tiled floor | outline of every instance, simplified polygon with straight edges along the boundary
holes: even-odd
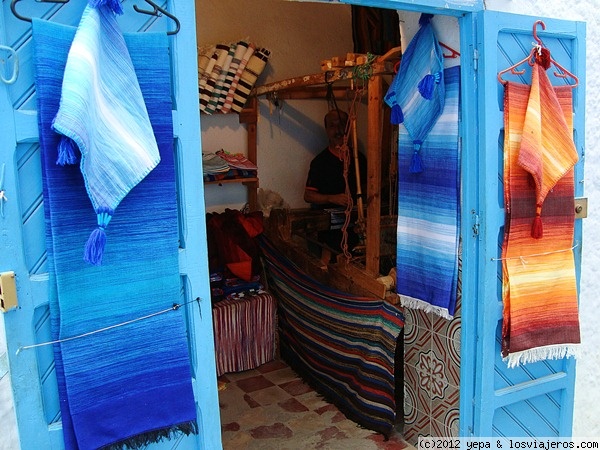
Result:
[[[361,428],[354,422],[349,420],[334,406],[326,402],[283,362],[275,360],[256,369],[242,372],[225,374],[219,378],[219,393],[223,446],[224,450],[242,450],[246,449],[267,450],[306,450],[310,449],[341,450],[374,450],[381,449],[398,450],[410,447],[402,438],[401,434],[396,434],[386,442],[381,434]]]

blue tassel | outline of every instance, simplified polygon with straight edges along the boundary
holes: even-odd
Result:
[[[396,104],[392,107],[391,111],[391,115],[390,122],[393,124],[399,124],[404,122],[404,118],[402,110],[400,106]]]
[[[88,2],[89,6],[94,7],[92,8],[97,8],[105,6],[111,10],[116,14],[120,15],[124,13],[122,7],[120,0],[89,0]]]
[[[58,155],[56,163],[58,165],[64,166],[65,165],[72,165],[77,163],[78,159],[76,153],[76,145],[73,140],[66,136],[62,136],[58,146]]]
[[[418,89],[423,98],[430,100],[433,98],[433,92],[436,84],[439,84],[441,80],[441,72],[437,72],[434,74],[428,74],[420,81],[418,85]]]
[[[84,260],[89,263],[96,266],[100,266],[102,263],[102,259],[106,242],[106,233],[104,228],[98,227],[92,231],[86,243],[84,255]]]
[[[101,266],[103,255],[106,243],[106,233],[105,229],[111,219],[113,211],[108,208],[99,208],[97,216],[98,223],[98,227],[92,231],[86,243],[83,260],[95,266]]]
[[[417,141],[414,144],[414,151],[409,169],[409,173],[422,173],[424,169],[422,161],[420,154],[421,143]]]
[[[431,19],[432,17],[433,19],[433,14],[423,13],[422,13],[419,19],[419,25],[422,26],[423,26],[429,23]]]

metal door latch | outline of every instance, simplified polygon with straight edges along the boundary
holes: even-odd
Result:
[[[576,219],[580,219],[587,218],[588,204],[588,199],[586,198],[575,198],[575,217]]]
[[[0,272],[0,311],[4,313],[8,312],[9,310],[14,309],[18,307],[16,287],[15,276],[14,272],[10,271],[11,272]]]

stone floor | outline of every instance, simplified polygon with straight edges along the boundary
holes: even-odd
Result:
[[[349,420],[334,406],[326,402],[283,362],[276,360],[252,370],[236,373],[230,373],[219,377],[219,396],[221,419],[223,450],[255,449],[260,450],[306,450],[311,449],[338,450],[367,450],[387,449],[391,450],[410,449],[410,445],[406,443],[400,434],[393,435],[387,442],[381,434],[360,427],[354,422]]]

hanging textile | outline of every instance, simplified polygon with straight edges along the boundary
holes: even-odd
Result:
[[[346,416],[361,426],[390,436],[399,420],[396,401],[402,394],[401,367],[402,361],[398,359],[398,340],[404,325],[404,316],[396,306],[379,299],[356,296],[335,290],[310,278],[274,247],[267,238],[261,235],[258,239],[264,255],[269,286],[278,301],[279,341],[281,357],[326,399],[337,406]]]
[[[36,19],[33,23],[34,60],[42,168],[49,278],[49,293],[52,339],[62,341],[54,345],[55,361],[66,450],[140,448],[167,437],[197,432],[196,413],[185,325],[181,310],[172,306],[180,300],[180,278],[178,266],[178,226],[170,81],[169,43],[166,34],[144,33],[126,35],[126,40],[161,156],[161,163],[124,198],[112,223],[111,242],[104,255],[104,265],[98,266],[82,263],[78,242],[86,242],[88,228],[94,224],[84,179],[78,167],[73,165],[61,166],[56,164],[60,135],[51,129],[52,122],[59,108],[62,81],[68,54],[76,32],[75,28]]]
[[[53,129],[64,136],[60,144],[57,160],[61,164],[73,164],[77,162],[75,143],[81,156],[80,168],[84,178],[87,192],[97,215],[97,223],[85,246],[84,259],[93,264],[101,264],[106,238],[105,230],[115,210],[121,201],[161,160],[146,108],[124,39],[116,20],[116,13],[107,6],[86,6],[67,58],[60,96],[60,106],[52,125]]]
[[[423,162],[420,149],[423,142],[441,114],[444,107],[445,90],[443,64],[443,53],[434,33],[433,27],[430,20],[433,16],[429,14],[422,14],[419,21],[420,27],[408,46],[402,57],[398,73],[394,78],[383,100],[391,107],[391,123],[396,124],[403,124],[412,139],[411,146],[413,154],[409,169],[410,173],[421,173],[428,162]]]
[[[412,136],[401,126],[399,132],[398,171],[399,185],[397,236],[397,292],[404,306],[425,310],[449,319],[455,314],[458,278],[458,266],[460,203],[460,157],[458,137],[460,66],[455,66],[444,70],[445,95],[444,110],[421,147],[421,152],[427,163],[427,170],[417,174],[411,173],[407,170],[412,158]]]
[[[574,219],[574,178],[573,169],[577,156],[572,139],[572,88],[568,86],[552,87],[543,67],[537,59],[532,70],[532,86],[509,82],[505,82],[504,101],[505,140],[504,145],[504,192],[506,215],[502,253],[503,279],[503,304],[502,355],[510,367],[535,361],[573,356],[580,341],[575,266],[573,251]],[[543,222],[543,236],[534,234],[532,226],[538,219]]]

